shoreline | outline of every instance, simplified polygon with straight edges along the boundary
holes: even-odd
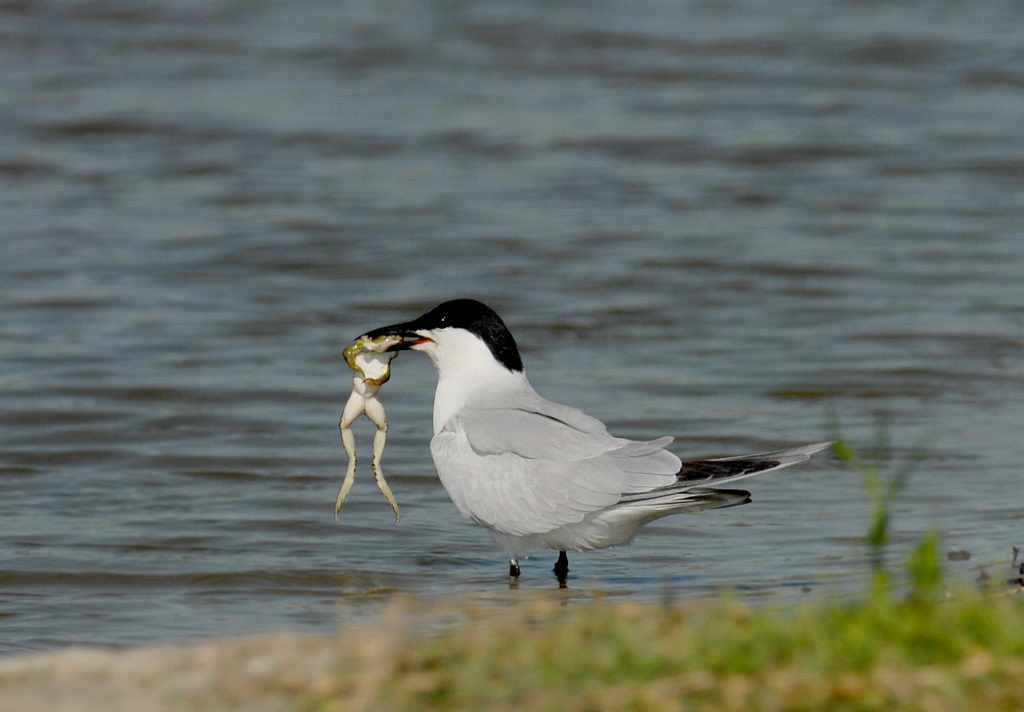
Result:
[[[604,710],[631,709],[784,710],[798,703],[803,710],[825,710],[857,700],[856,709],[1007,710],[1024,708],[1024,688],[1015,682],[1024,677],[1024,607],[1020,596],[957,592],[951,599],[945,590],[913,593],[902,601],[876,590],[857,602],[818,602],[783,608],[753,609],[729,598],[662,605],[598,600],[567,608],[549,597],[497,608],[466,600],[435,607],[408,600],[396,601],[370,623],[329,636],[282,633],[213,641],[116,649],[76,647],[0,660],[0,712],[46,709],[52,712],[169,712],[179,710],[244,710],[248,711],[514,709]],[[446,623],[441,632],[429,632],[430,621]]]

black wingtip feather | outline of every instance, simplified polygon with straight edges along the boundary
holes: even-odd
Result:
[[[782,464],[780,460],[762,459],[739,459],[737,460],[697,460],[684,462],[676,480],[680,482],[688,483],[711,482],[727,478],[734,478],[774,468]]]

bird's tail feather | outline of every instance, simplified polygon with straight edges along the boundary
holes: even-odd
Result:
[[[771,452],[738,456],[707,458],[682,462],[683,466],[677,476],[677,483],[669,487],[677,488],[681,485],[696,487],[711,484],[718,485],[790,466],[808,460],[812,455],[825,449],[832,445],[832,441],[827,441]]]
[[[684,489],[673,486],[650,490],[645,492],[624,495],[618,504],[632,507],[637,506],[649,511],[653,518],[675,513],[689,513],[741,505],[752,501],[749,491],[693,487]]]
[[[669,485],[623,495],[619,504],[641,506],[662,513],[684,512],[732,506],[750,501],[749,493],[743,490],[725,490],[713,489],[707,485],[717,486],[733,481],[787,467],[807,460],[812,455],[830,446],[832,442],[821,442],[773,452],[727,457],[706,458],[684,462],[675,482]]]

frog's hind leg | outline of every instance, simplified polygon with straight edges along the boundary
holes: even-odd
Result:
[[[353,485],[357,464],[357,460],[354,434],[351,428],[352,423],[365,411],[365,398],[354,391],[350,396],[339,420],[339,427],[341,440],[348,458],[348,463],[346,474],[336,500],[335,509],[335,515],[337,520],[341,508]]]
[[[386,481],[381,466],[381,460],[386,444],[388,426],[385,412],[382,404],[374,397],[366,398],[365,408],[366,416],[376,425],[377,430],[374,436],[372,466],[378,487],[390,505],[396,517],[396,522],[400,522],[400,510],[393,493]]]

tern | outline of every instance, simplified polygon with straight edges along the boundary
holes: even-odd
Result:
[[[719,489],[720,485],[803,462],[832,443],[822,442],[766,453],[683,461],[665,448],[674,440],[670,435],[643,442],[612,436],[602,422],[578,409],[540,397],[528,381],[515,339],[497,312],[473,299],[456,299],[441,304],[413,320],[371,330],[359,338],[395,337],[397,341],[389,350],[409,349],[427,354],[434,363],[438,377],[433,407],[433,435],[429,448],[442,484],[461,515],[484,527],[508,555],[510,577],[520,576],[519,559],[540,548],[559,551],[554,573],[563,585],[569,570],[567,554],[629,544],[645,524],[665,516],[740,505],[750,501],[750,492],[738,489]]]

